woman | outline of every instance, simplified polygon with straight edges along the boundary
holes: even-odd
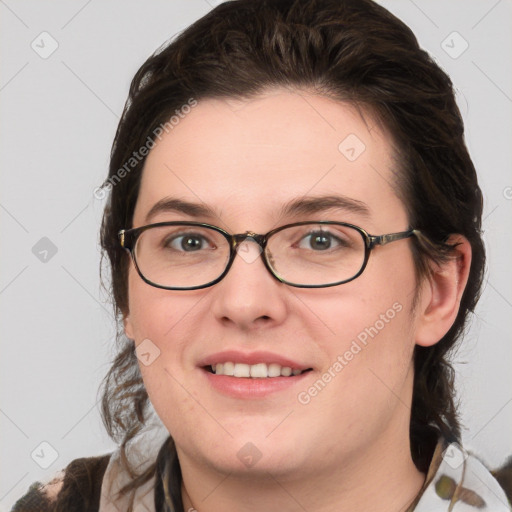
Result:
[[[275,0],[263,2],[240,0],[220,5],[149,59],[136,74],[114,142],[106,187],[111,191],[102,224],[102,246],[111,264],[113,298],[126,336],[104,384],[103,414],[109,434],[120,443],[120,450],[102,457],[75,460],[45,488],[34,487],[12,510],[34,510],[224,510],[510,510],[504,491],[480,462],[462,448],[448,352],[462,334],[468,313],[474,309],[481,287],[485,258],[481,234],[482,195],[463,138],[463,127],[449,78],[419,46],[411,30],[380,6],[368,0]]]

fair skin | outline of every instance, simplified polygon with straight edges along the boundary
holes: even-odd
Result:
[[[433,277],[420,285],[418,307],[412,312],[412,303],[417,287],[409,238],[374,249],[365,272],[355,280],[337,287],[314,289],[292,288],[273,279],[259,257],[249,263],[238,255],[226,278],[210,288],[191,291],[168,291],[147,285],[131,265],[129,276],[129,310],[125,316],[125,332],[137,345],[147,338],[159,348],[161,354],[149,366],[139,365],[150,400],[175,441],[183,476],[184,510],[194,507],[200,512],[227,510],[262,511],[404,511],[419,491],[426,477],[413,464],[408,440],[413,377],[412,357],[415,344],[427,346],[436,343],[453,324],[469,269],[470,247],[460,236],[457,256],[441,267],[434,267]],[[350,106],[313,94],[273,90],[250,100],[203,100],[152,149],[146,161],[132,226],[175,220],[208,222],[234,233],[264,233],[280,225],[305,220],[329,220],[349,222],[377,235],[408,229],[406,211],[394,188],[390,138],[368,114],[364,118]],[[293,379],[287,387],[247,398],[229,395],[215,387],[202,364],[207,356],[226,350],[249,356],[260,351],[291,360],[311,370]],[[340,195],[365,203],[368,213],[342,208],[282,216],[279,210],[292,200]],[[364,329],[372,325],[395,304],[400,309],[333,378],[333,365]],[[164,197],[208,205],[216,214],[197,217],[170,209],[145,218],[153,206]],[[352,162],[337,147],[350,134],[355,134],[367,148]],[[306,405],[296,398],[330,371],[332,379]],[[262,457],[253,465],[244,464],[238,450],[245,446],[251,455]]]

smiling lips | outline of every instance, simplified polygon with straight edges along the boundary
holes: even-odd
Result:
[[[229,361],[227,362],[214,364],[210,366],[212,372],[216,375],[220,375],[244,378],[251,378],[286,377],[299,375],[305,371],[298,368],[293,368],[275,363],[265,364],[267,363],[259,363],[250,365],[242,363],[234,363]]]
[[[259,351],[250,353],[237,350],[227,350],[209,356],[202,360],[199,365],[212,387],[223,394],[240,399],[263,398],[269,394],[288,389],[304,379],[313,369],[312,367],[274,353],[263,351]]]
[[[312,369],[307,365],[299,363],[291,359],[267,351],[243,352],[236,350],[226,350],[206,357],[199,365],[211,374],[218,376],[226,376],[240,378],[259,378],[294,377]]]

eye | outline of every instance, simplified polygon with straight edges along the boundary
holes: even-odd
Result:
[[[326,231],[320,230],[322,231],[314,231],[309,233],[300,240],[297,247],[304,249],[311,249],[315,251],[322,251],[330,249],[342,245],[346,245],[340,238]]]
[[[178,251],[193,252],[213,247],[204,236],[198,234],[190,233],[185,233],[177,236],[167,237],[164,242],[164,246]]]

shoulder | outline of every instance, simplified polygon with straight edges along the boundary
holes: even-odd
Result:
[[[80,458],[73,460],[62,470],[55,474],[51,480],[45,483],[35,482],[29,487],[27,491],[14,505],[10,512],[52,512],[57,509],[69,512],[96,512],[99,508],[102,480],[112,453],[100,456]]]
[[[512,455],[504,464],[504,465],[497,469],[491,472],[505,492],[510,503],[512,504]]]

